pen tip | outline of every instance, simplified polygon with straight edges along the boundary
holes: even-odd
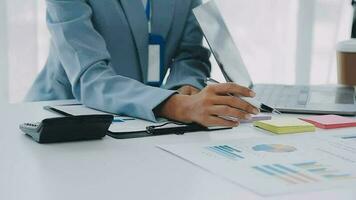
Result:
[[[283,114],[281,112],[275,109],[274,109],[272,113],[277,114]]]

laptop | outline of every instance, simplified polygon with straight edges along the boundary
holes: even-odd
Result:
[[[314,86],[302,85],[261,84],[253,84],[252,80],[241,56],[240,52],[231,35],[215,2],[212,0],[194,9],[193,12],[201,28],[209,46],[227,82],[234,82],[240,85],[250,88],[256,92],[256,97],[259,101],[275,108],[282,112],[289,113],[318,114],[331,114],[348,115],[352,116],[356,115],[355,87],[331,85],[318,85]]]

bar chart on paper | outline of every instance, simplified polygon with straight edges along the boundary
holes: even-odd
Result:
[[[306,174],[303,172],[299,170],[294,169],[286,165],[282,164],[271,164],[273,165],[269,165],[253,166],[252,168],[262,173],[272,177],[275,178],[279,179],[287,184],[301,184],[317,182],[319,181],[318,179]]]
[[[240,154],[243,153],[239,150],[231,146],[227,145],[219,145],[215,146],[209,146],[205,148],[212,152],[216,154],[221,156],[222,157],[233,160],[237,160],[244,159],[244,157]]]
[[[326,181],[333,181],[349,179],[355,179],[356,176],[349,172],[340,170],[332,166],[321,164],[315,161],[310,161],[306,162],[291,164],[276,164],[255,166],[251,168],[272,178],[282,181],[287,184],[302,184],[319,182]]]
[[[340,170],[334,168],[334,167],[326,165],[324,165],[314,161],[312,161],[310,162],[299,163],[293,164],[293,165],[299,168],[307,171],[316,176],[318,176],[325,179],[331,180],[350,179],[355,179],[356,177],[349,172],[347,172]]]
[[[338,145],[344,150],[354,148],[353,144],[344,142],[340,139],[331,137],[327,140],[317,137],[312,137],[308,136],[302,137],[285,136],[277,138],[262,138],[231,141],[227,141],[219,143],[207,143],[185,144],[168,145],[160,146],[162,149],[199,166],[214,174],[221,176],[260,195],[267,196],[300,192],[304,192],[325,189],[331,189],[339,187],[350,187],[356,185],[356,169],[354,166],[352,154],[344,154],[338,149],[334,147]]]

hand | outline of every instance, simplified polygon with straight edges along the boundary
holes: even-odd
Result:
[[[258,114],[259,110],[255,107],[242,100],[237,96],[254,97],[255,93],[251,90],[233,83],[225,83],[219,84],[209,85],[200,92],[193,95],[188,95],[176,94],[169,98],[158,110],[158,115],[169,119],[189,123],[195,122],[207,127],[212,126],[224,126],[231,127],[238,126],[239,122],[221,118],[220,116],[228,116],[240,119],[250,119],[252,114]],[[235,96],[229,96],[226,94],[231,94]]]
[[[196,94],[200,92],[200,90],[192,86],[187,85],[182,87],[177,90],[180,93],[178,94],[188,95],[192,95]]]

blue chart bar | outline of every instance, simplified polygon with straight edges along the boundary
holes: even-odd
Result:
[[[281,171],[276,169],[269,165],[265,165],[261,166],[253,166],[252,168],[262,173],[278,179],[283,181],[289,184],[297,184],[297,181],[293,180],[292,178],[288,177],[287,173]]]
[[[227,145],[218,145],[220,146],[215,146],[207,147],[209,150],[222,156],[227,158],[236,160],[243,159],[244,159],[244,157],[240,155],[241,151]]]
[[[278,164],[274,164],[274,166],[281,169],[291,173],[299,173],[297,171],[289,168],[285,166]]]
[[[326,174],[328,175],[323,175],[324,178],[325,176],[325,178],[334,180],[341,179],[354,179],[356,178],[351,175],[353,174]]]
[[[317,165],[317,162],[313,161],[309,162],[307,162],[294,164],[295,166],[300,167],[308,167]]]
[[[274,166],[286,171],[290,173],[292,173],[298,175],[294,178],[297,179],[303,182],[317,182],[318,180],[304,173],[294,170],[289,167],[287,167],[283,165],[278,164],[274,164]]]
[[[241,151],[231,147],[227,145],[222,145],[224,146],[219,146],[230,151],[235,152],[233,151],[240,153],[241,153]]]
[[[356,136],[345,136],[347,137],[342,137],[342,139],[356,139]]]
[[[308,169],[309,172],[318,173],[319,172],[323,172],[327,171],[327,168],[317,168],[313,169]]]

